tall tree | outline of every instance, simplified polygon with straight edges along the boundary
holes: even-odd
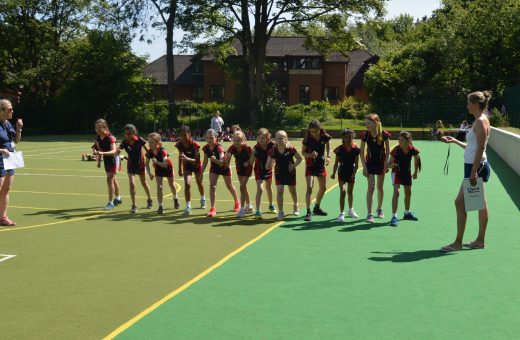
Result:
[[[338,27],[346,26],[347,22],[354,17],[366,16],[373,13],[381,14],[383,7],[383,0],[227,0],[193,0],[188,2],[186,7],[188,15],[183,23],[183,28],[191,33],[190,42],[198,39],[209,40],[228,40],[236,38],[241,42],[246,65],[250,104],[250,121],[254,126],[265,85],[266,46],[274,31],[278,26],[286,24],[293,26],[300,32],[307,32],[306,28],[311,24],[321,20],[324,26],[332,31],[337,31]]]

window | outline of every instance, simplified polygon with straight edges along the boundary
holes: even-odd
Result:
[[[194,69],[193,73],[195,74],[199,74],[203,73],[203,66],[201,61],[195,61],[194,64]]]
[[[223,99],[224,97],[224,86],[222,85],[212,85],[214,86],[210,86],[210,98],[213,99]]]
[[[202,86],[194,86],[192,89],[192,96],[193,100],[198,101],[202,101],[204,97],[204,87]]]
[[[310,103],[310,86],[300,86],[300,91],[299,102],[306,105]]]
[[[333,101],[338,101],[339,91],[338,87],[325,87],[324,90],[324,100]]]
[[[297,58],[299,59],[295,59],[293,63],[293,67],[296,69],[320,69],[321,67],[321,62],[320,58]]]

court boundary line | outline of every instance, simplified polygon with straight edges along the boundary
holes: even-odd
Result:
[[[226,255],[220,260],[179,287],[151,305],[129,320],[104,337],[103,340],[113,339],[127,330],[159,307],[173,298],[183,292],[215,270],[227,262],[232,258],[270,233],[278,227],[287,221],[283,220],[275,223],[256,237],[242,245],[230,253]],[[326,190],[324,195],[336,188],[340,184],[336,183]]]
[[[28,226],[20,227],[6,228],[0,229],[0,233],[3,232],[12,232],[22,230],[39,228],[58,224],[61,224],[73,222],[81,220],[84,220],[101,216],[105,214],[106,213],[98,213],[84,217],[75,218],[63,221],[58,221],[47,223]]]
[[[16,257],[16,255],[10,255],[4,254],[0,254],[0,258],[1,256],[0,261],[1,262],[6,261],[14,257]]]

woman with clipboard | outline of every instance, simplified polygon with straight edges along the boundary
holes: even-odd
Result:
[[[11,102],[3,98],[0,102],[0,153],[3,154],[0,158],[0,226],[14,226],[17,224],[7,217],[7,210],[9,202],[9,191],[14,178],[14,170],[12,169],[8,170],[4,169],[3,157],[9,157],[10,153],[14,152],[14,144],[20,142],[23,123],[19,118],[16,123],[16,128],[13,128],[12,124],[8,120],[13,118],[13,110]]]
[[[473,92],[468,95],[467,109],[475,118],[473,125],[468,131],[466,137],[466,144],[450,136],[443,137],[442,141],[446,143],[454,143],[465,149],[464,156],[464,178],[469,180],[472,187],[477,186],[477,177],[482,178],[483,182],[487,182],[490,174],[490,167],[487,161],[486,148],[490,132],[490,123],[485,113],[491,96],[490,92],[485,91],[483,92]],[[488,211],[487,202],[484,196],[484,208],[479,210],[479,232],[476,240],[468,244],[463,245],[462,241],[466,225],[467,215],[464,198],[463,185],[461,187],[455,201],[457,217],[457,235],[454,242],[441,248],[442,252],[449,253],[455,251],[461,250],[463,246],[472,249],[485,249],[485,234],[488,221]]]

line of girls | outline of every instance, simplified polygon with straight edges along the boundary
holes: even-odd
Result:
[[[201,208],[206,208],[206,200],[202,183],[203,175],[209,162],[210,208],[207,217],[213,217],[217,214],[215,206],[218,179],[221,175],[234,200],[234,210],[239,218],[255,212],[255,219],[262,219],[261,205],[262,195],[266,190],[270,213],[277,213],[273,200],[272,186],[273,172],[277,191],[278,220],[284,219],[284,190],[286,185],[292,198],[293,215],[300,216],[296,186],[296,168],[305,158],[306,199],[305,221],[311,221],[313,215],[327,215],[320,205],[326,189],[326,167],[330,162],[330,138],[317,119],[309,123],[307,134],[302,144],[302,155],[290,144],[286,131],[277,131],[273,142],[268,130],[264,128],[257,131],[257,144],[253,147],[247,145],[247,139],[241,130],[235,131],[232,137],[232,145],[226,150],[219,144],[216,131],[211,129],[206,132],[206,144],[202,147],[192,137],[188,127],[180,128],[180,140],[175,146],[179,150],[178,169],[179,175],[184,178],[186,206],[184,214],[192,214],[191,199],[191,186],[193,177],[199,190]],[[367,203],[367,222],[374,223],[374,217],[372,213],[373,195],[377,184],[378,196],[376,218],[385,218],[382,208],[384,175],[391,168],[394,187],[391,226],[398,226],[397,210],[401,184],[405,192],[405,205],[404,220],[418,220],[410,209],[412,179],[416,179],[420,164],[419,152],[412,144],[411,134],[405,131],[400,133],[398,145],[390,151],[389,140],[390,134],[383,130],[378,114],[369,114],[365,120],[367,130],[363,133],[360,148],[354,143],[355,133],[349,129],[342,130],[342,144],[333,150],[335,160],[331,177],[335,179],[337,174],[340,190],[340,213],[337,220],[342,223],[346,217],[359,218],[353,207],[353,190],[360,157],[363,167],[363,175],[368,178]],[[145,176],[146,168],[151,179],[155,178],[149,170],[149,162],[154,164],[157,187],[158,213],[164,213],[163,202],[162,178],[166,177],[172,191],[175,209],[181,208],[173,180],[174,174],[172,161],[162,145],[160,135],[153,133],[148,136],[148,149],[145,140],[137,136],[137,132],[133,124],[124,127],[125,140],[117,147],[105,121],[100,119],[96,123],[97,138],[94,153],[103,156],[107,178],[109,201],[105,209],[111,209],[121,202],[116,177],[119,157],[115,157],[122,149],[128,153],[128,172],[132,205],[131,212],[137,212],[135,200],[135,175],[139,175],[148,198],[147,207],[152,209],[152,202]],[[240,186],[240,199],[231,180],[231,161],[233,156]],[[254,208],[247,187],[247,183],[254,173],[257,189]],[[319,183],[314,207],[311,211],[311,201],[315,180]],[[348,195],[348,210],[345,216],[345,199]],[[411,175],[411,162],[414,158],[414,173]]]

